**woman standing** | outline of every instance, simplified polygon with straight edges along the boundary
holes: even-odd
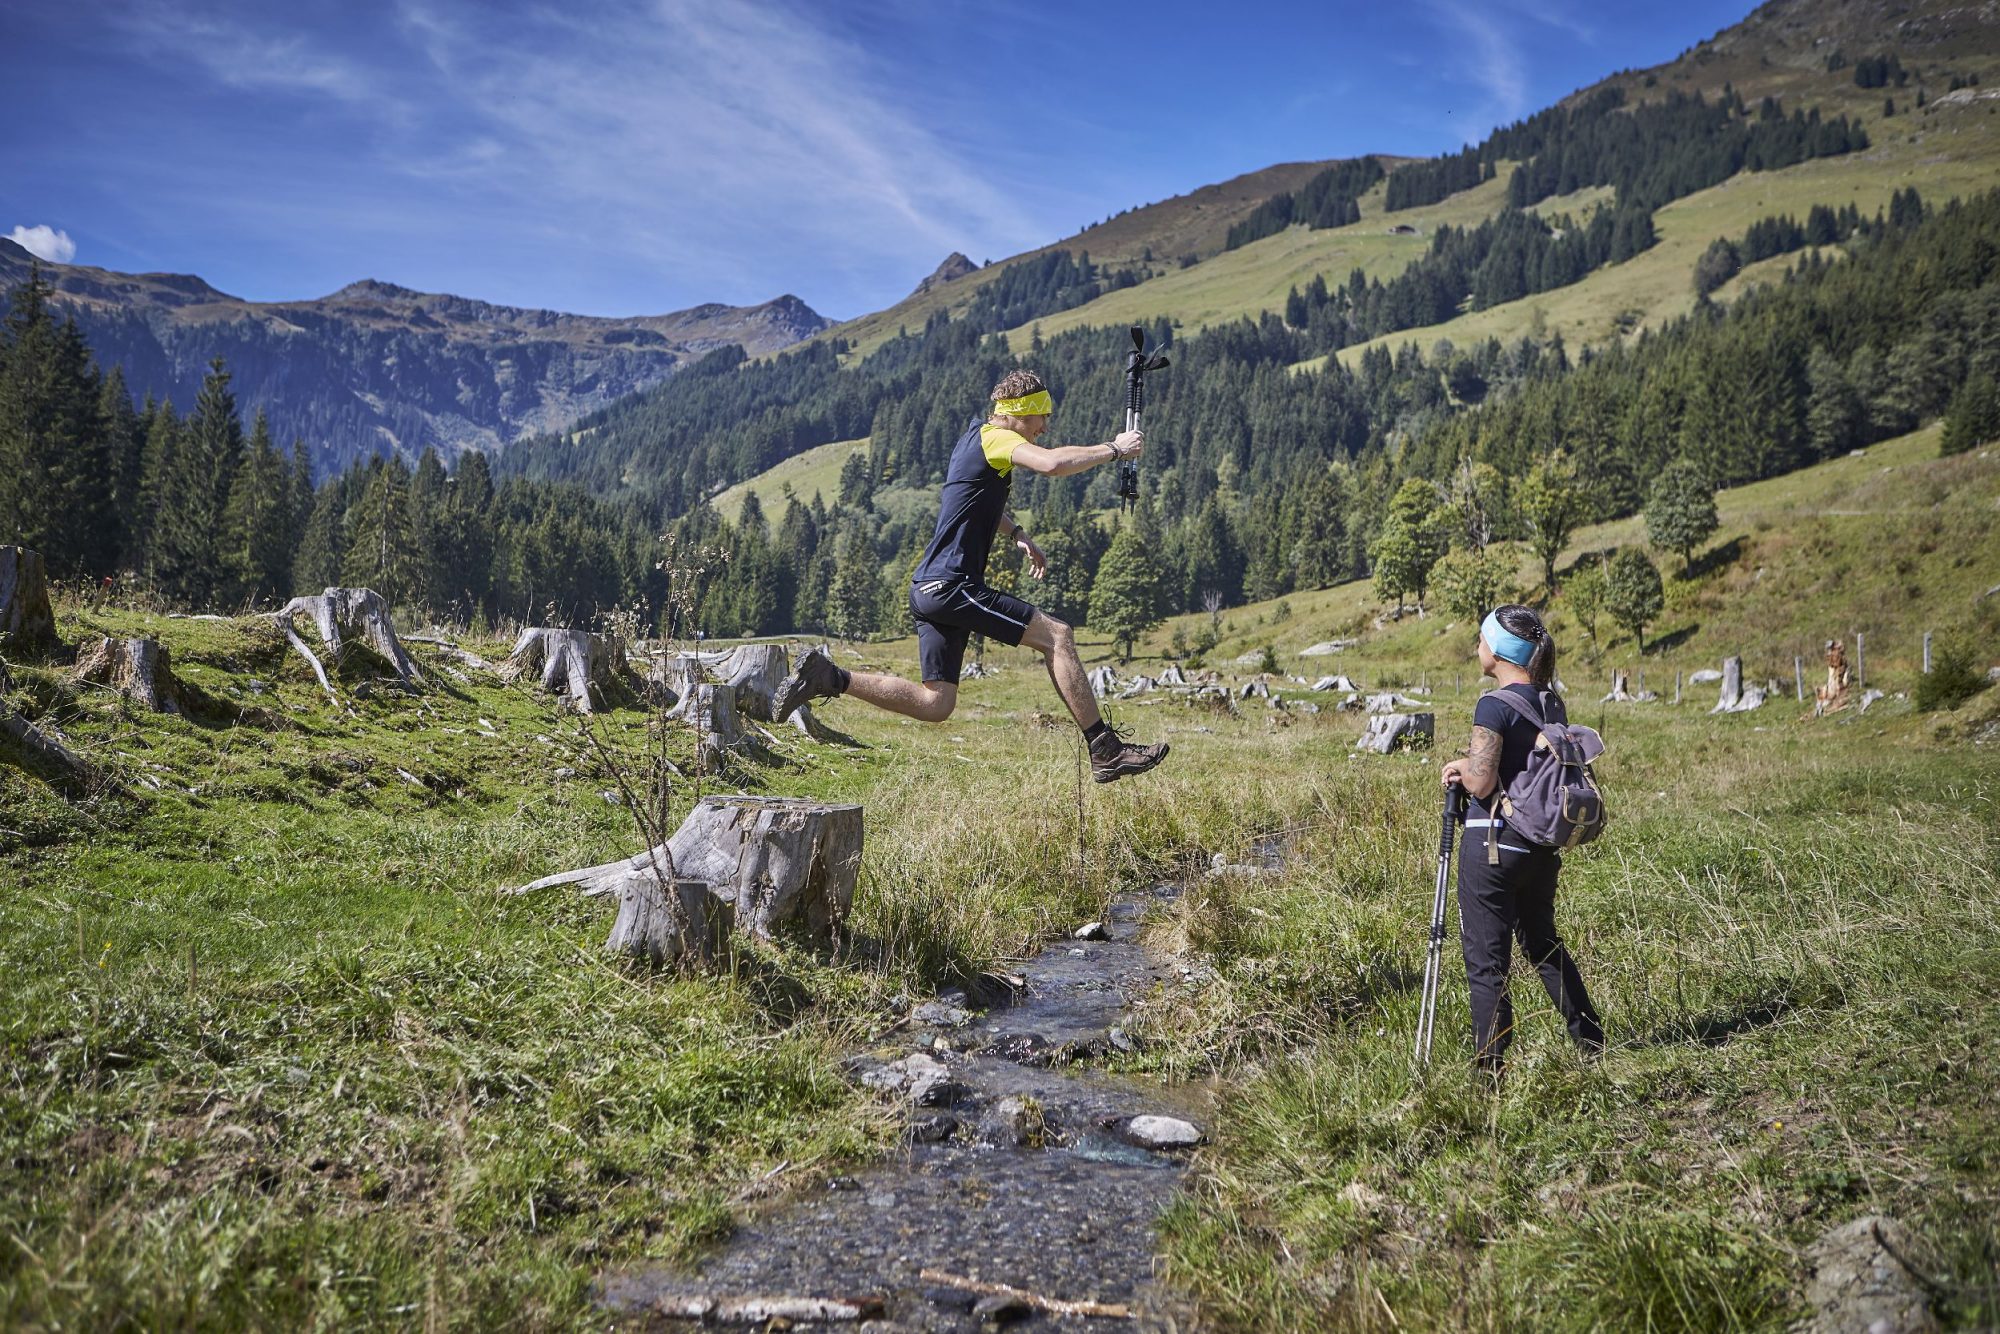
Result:
[[[1499,698],[1509,693],[1550,721],[1563,721],[1563,704],[1552,688],[1557,648],[1538,614],[1523,605],[1506,605],[1489,614],[1481,627],[1478,656],[1481,671],[1499,684],[1477,702],[1468,754],[1443,765],[1443,783],[1460,783],[1470,798],[1457,871],[1461,942],[1470,992],[1476,1060],[1481,1068],[1497,1075],[1512,1037],[1513,1019],[1508,987],[1512,939],[1517,938],[1580,1049],[1594,1056],[1605,1046],[1601,1024],[1573,960],[1554,926],[1554,899],[1561,864],[1558,851],[1508,834],[1502,802],[1509,784],[1522,772],[1541,735],[1536,725]]]

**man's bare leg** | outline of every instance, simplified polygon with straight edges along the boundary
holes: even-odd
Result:
[[[1021,644],[1043,654],[1048,672],[1056,690],[1079,727],[1087,732],[1099,722],[1101,716],[1075,646],[1073,632],[1067,624],[1037,610],[1026,629]]]
[[[938,680],[918,683],[896,676],[880,673],[855,671],[850,673],[845,695],[886,710],[926,722],[940,722],[949,718],[955,709],[957,684]]]

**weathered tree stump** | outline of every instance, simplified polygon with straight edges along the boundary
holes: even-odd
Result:
[[[1816,688],[1814,713],[1817,717],[1849,708],[1851,676],[1842,640],[1828,640],[1825,645],[1825,660],[1827,668],[1827,679],[1825,685]]]
[[[1709,712],[1713,713],[1733,713],[1751,711],[1765,703],[1766,693],[1762,688],[1752,685],[1746,689],[1742,683],[1742,661],[1740,657],[1725,658],[1718,704]]]
[[[586,715],[593,712],[592,686],[596,687],[600,700],[628,668],[624,645],[615,637],[566,628],[534,627],[524,629],[498,675],[509,684],[529,673],[538,673],[543,688],[565,699],[569,708]]]
[[[83,651],[71,675],[74,681],[109,687],[147,711],[176,715],[185,713],[183,685],[171,670],[170,651],[153,638],[117,639],[106,637]]]
[[[55,620],[48,590],[45,561],[39,552],[15,545],[0,545],[0,646],[18,654],[42,653],[56,646]]]
[[[321,641],[336,668],[351,650],[363,648],[394,670],[405,687],[415,688],[423,678],[397,638],[386,602],[371,589],[329,587],[318,595],[295,598],[271,615],[284,632],[290,645],[308,661],[324,691],[334,693],[324,665],[294,629],[293,618],[302,614],[311,617]]]
[[[1101,665],[1089,672],[1087,678],[1093,695],[1100,699],[1107,698],[1117,687],[1117,674],[1109,665]]]
[[[734,694],[736,711],[741,716],[767,722],[774,719],[773,698],[778,688],[791,673],[791,664],[782,645],[768,643],[743,644],[723,654],[708,670]]]
[[[678,703],[663,716],[686,721],[697,733],[699,750],[704,767],[710,771],[720,768],[728,754],[740,748],[746,741],[737,712],[735,692],[728,687],[704,682],[689,687]]]
[[[1309,687],[1315,692],[1334,691],[1351,694],[1359,694],[1361,689],[1349,679],[1345,673],[1335,675],[1322,676]]]
[[[735,918],[734,904],[714,891],[705,880],[675,877],[663,883],[665,864],[627,871],[605,892],[617,894],[618,914],[604,948],[609,952],[640,955],[657,965],[689,963],[707,967],[726,957]]]
[[[1367,720],[1367,729],[1354,745],[1356,749],[1387,755],[1399,745],[1414,748],[1428,745],[1434,736],[1436,715],[1429,713],[1393,713],[1370,716]]]
[[[663,876],[674,882],[698,881],[732,906],[736,927],[764,938],[791,935],[830,945],[851,906],[863,841],[862,807],[855,805],[832,805],[797,799],[718,796],[703,799],[663,847],[603,865],[551,875],[521,888],[520,893],[562,885],[580,885],[588,895],[621,892],[634,872],[648,878],[657,889]],[[655,911],[659,905],[634,905],[634,913]]]
[[[1400,713],[1421,714],[1426,702],[1392,691],[1365,696],[1363,711],[1371,715],[1392,715]]]
[[[1188,679],[1180,665],[1176,663],[1167,666],[1160,674],[1157,679],[1157,685],[1164,687],[1177,687],[1189,685]]]
[[[1118,694],[1119,699],[1128,699],[1152,691],[1157,684],[1150,676],[1140,675],[1127,684]]]

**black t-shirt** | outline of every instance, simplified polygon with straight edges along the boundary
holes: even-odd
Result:
[[[992,544],[1010,492],[1013,449],[1027,441],[1012,430],[975,422],[953,447],[934,536],[913,576],[913,583],[958,576],[983,582]]]
[[[1475,707],[1473,723],[1497,733],[1503,739],[1498,771],[1498,784],[1490,800],[1496,807],[1499,797],[1524,768],[1540,734],[1534,725],[1495,698],[1496,691],[1481,696]],[[1539,692],[1530,684],[1513,684],[1502,688],[1514,695],[1533,709],[1539,710]],[[1482,813],[1490,814],[1491,807],[1474,799],[1473,804],[1482,808]]]

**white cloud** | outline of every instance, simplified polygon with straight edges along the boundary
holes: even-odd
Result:
[[[1452,119],[1469,144],[1484,139],[1489,126],[1514,121],[1527,113],[1527,75],[1524,61],[1511,36],[1484,6],[1472,0],[1430,0],[1428,7],[1447,37],[1466,43],[1468,48],[1459,51],[1461,75],[1484,90],[1488,101],[1474,115]]]
[[[15,225],[8,238],[39,258],[52,263],[66,264],[72,261],[77,249],[74,240],[64,231],[44,224],[32,226]]]
[[[799,8],[659,0],[625,14],[547,7],[519,16],[505,40],[496,41],[493,24],[458,0],[405,0],[401,18],[435,67],[447,103],[477,127],[408,169],[426,177],[447,176],[544,222],[552,243],[632,256],[644,271],[720,270],[737,286],[814,256],[826,272],[851,276],[893,264],[915,281],[949,250],[1004,255],[1036,243],[1043,229],[944,141],[949,129],[903,108],[892,71]]]

